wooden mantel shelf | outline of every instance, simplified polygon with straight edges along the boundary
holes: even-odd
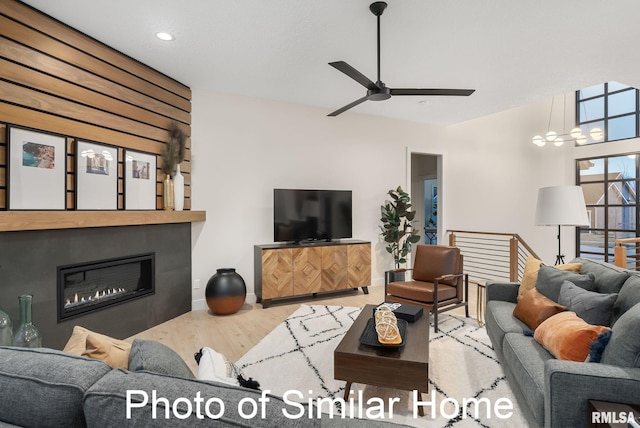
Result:
[[[202,222],[206,220],[206,211],[128,211],[10,211],[0,212],[0,232],[80,228],[140,225],[175,223]]]

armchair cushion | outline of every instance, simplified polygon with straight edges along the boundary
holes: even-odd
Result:
[[[402,298],[422,302],[434,302],[434,284],[430,282],[416,281],[403,281],[401,282],[394,282],[387,285],[387,294],[388,294]],[[438,283],[438,300],[442,301],[456,298],[457,292],[456,287],[449,285]]]
[[[447,275],[460,273],[460,252],[459,248],[455,247],[428,245],[417,245],[415,259],[413,274],[413,280],[430,283],[436,278]],[[457,286],[459,279],[457,278],[446,279],[438,282],[440,283],[452,286]]]

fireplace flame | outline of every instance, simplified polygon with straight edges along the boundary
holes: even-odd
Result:
[[[80,298],[76,292],[74,295],[73,300],[67,299],[64,306],[66,310],[67,309],[85,304],[92,303],[97,303],[101,300],[114,297],[121,294],[125,294],[127,291],[123,288],[108,288],[100,291],[96,291],[95,295],[85,296],[80,296]]]

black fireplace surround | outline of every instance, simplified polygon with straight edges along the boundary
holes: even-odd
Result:
[[[0,306],[9,314],[16,325],[19,321],[18,295],[33,294],[33,321],[43,335],[43,346],[61,350],[71,335],[74,326],[78,325],[97,332],[120,339],[126,338],[191,310],[191,223],[177,223],[171,224],[107,227],[0,233]],[[155,253],[154,281],[156,289],[142,298],[135,298],[82,313],[73,312],[71,317],[59,319],[58,308],[57,269],[62,266],[78,265],[150,253]]]
[[[149,295],[155,293],[155,253],[147,253],[138,255],[114,258],[105,260],[61,266],[57,267],[58,313],[58,322],[104,308]]]

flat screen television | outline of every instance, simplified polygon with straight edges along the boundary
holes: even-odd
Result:
[[[352,234],[352,192],[345,190],[313,190],[291,189],[274,189],[274,241],[278,242],[327,241],[343,238],[350,238]]]

